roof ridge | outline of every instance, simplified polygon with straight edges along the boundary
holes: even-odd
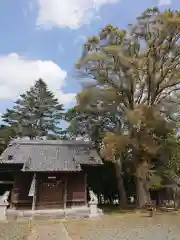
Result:
[[[15,140],[11,141],[9,145],[17,144],[24,145],[91,145],[91,141],[75,140]]]

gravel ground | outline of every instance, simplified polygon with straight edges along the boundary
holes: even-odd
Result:
[[[112,215],[104,216],[100,219],[92,220],[82,220],[68,221],[63,223],[59,221],[47,221],[39,222],[41,221],[32,222],[28,221],[20,222],[0,222],[0,240],[69,240],[139,240],[180,240],[180,215],[170,213],[168,214],[157,214],[152,218],[148,217],[147,214],[138,214]]]
[[[170,214],[162,215],[157,215],[152,218],[148,217],[142,214],[141,216],[134,215],[124,216],[124,217],[116,215],[117,216],[107,216],[100,220],[96,220],[80,222],[69,222],[65,224],[65,226],[72,240],[95,240],[93,239],[102,240],[153,240],[180,240],[180,216]]]
[[[58,222],[52,221],[29,221],[25,220],[27,221],[15,222],[0,222],[0,240],[71,240],[68,236],[67,232],[64,226],[61,222],[57,221]]]
[[[29,221],[24,221],[26,222],[0,222],[0,240],[25,240],[27,239],[29,234],[31,230],[31,225]]]
[[[31,233],[29,235],[28,240],[70,240],[72,239],[68,237],[68,234],[65,229],[63,224],[61,223],[55,223],[49,222],[49,224],[45,223],[38,224],[36,223],[32,229]]]

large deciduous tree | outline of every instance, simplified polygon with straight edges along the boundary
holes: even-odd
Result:
[[[109,111],[104,111],[103,109],[99,109],[98,106],[90,106],[87,110],[82,107],[76,106],[68,111],[66,115],[66,119],[69,123],[67,130],[72,137],[80,137],[87,138],[91,140],[95,148],[102,158],[104,158],[101,150],[102,146],[102,141],[105,136],[105,134],[109,132],[116,133],[121,131],[122,123],[121,119],[120,114],[113,110]],[[123,178],[123,174],[124,168],[123,170],[124,161],[119,161],[119,157],[116,161],[113,161],[115,167],[116,175],[118,180],[117,182],[119,194],[121,196],[120,201],[120,206],[123,207],[127,204],[127,198]]]
[[[52,92],[48,90],[46,83],[42,80],[40,78],[30,90],[21,95],[19,99],[15,103],[14,107],[11,109],[7,109],[7,111],[2,117],[4,122],[5,122],[9,125],[15,129],[17,136],[22,137],[28,137],[31,139],[46,136],[50,133],[59,133],[60,130],[59,125],[61,118],[62,120],[63,109],[63,105],[59,103],[58,99],[56,99]]]
[[[132,160],[134,167],[134,171],[137,181],[137,199],[139,207],[143,207],[149,199],[149,191],[148,186],[149,172],[152,166],[152,160],[162,152],[162,142],[172,130],[171,119],[176,114],[179,109],[178,100],[180,78],[180,12],[176,11],[169,11],[161,12],[156,8],[152,9],[148,9],[137,19],[136,23],[130,26],[127,31],[119,29],[111,25],[108,25],[100,31],[99,35],[88,39],[84,47],[82,56],[76,65],[80,77],[88,81],[84,86],[83,90],[78,96],[78,101],[80,109],[89,109],[96,106],[96,108],[110,113],[115,111],[117,115],[121,116],[122,125],[120,129],[107,134],[104,139],[104,144],[105,152],[110,152],[113,159],[120,162],[121,153],[128,148],[132,153]]]

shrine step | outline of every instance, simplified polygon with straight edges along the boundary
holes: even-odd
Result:
[[[88,207],[82,208],[74,208],[65,210],[67,211],[61,210],[54,210],[56,209],[48,210],[44,210],[30,211],[26,211],[12,210],[7,212],[7,219],[10,220],[23,220],[27,219],[42,220],[61,219],[68,219],[66,220],[73,219],[77,219],[88,218],[89,216],[89,209]]]

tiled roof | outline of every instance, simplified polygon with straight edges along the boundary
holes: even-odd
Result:
[[[30,140],[26,141],[22,140],[15,140],[10,144],[0,157],[0,163],[11,163],[15,164],[22,163],[23,165],[23,171],[81,171],[81,164],[96,165],[102,164],[102,162],[95,150],[93,150],[90,142],[80,141],[76,140],[72,141],[67,141],[61,140],[63,141],[47,140]],[[9,158],[10,155],[12,159]]]

